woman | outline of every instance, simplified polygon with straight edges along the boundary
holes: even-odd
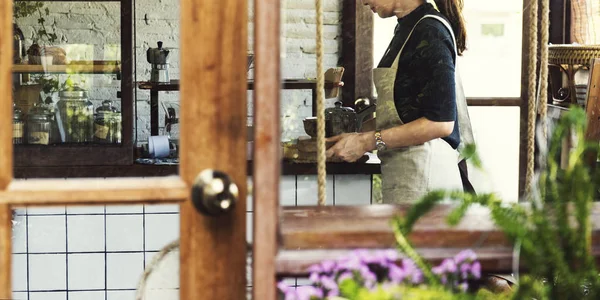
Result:
[[[328,139],[336,144],[327,150],[327,157],[338,157],[350,162],[356,161],[366,152],[377,150],[381,160],[383,201],[387,203],[414,203],[429,191],[435,189],[460,189],[472,190],[468,181],[462,182],[466,176],[466,163],[461,162],[462,169],[459,173],[457,148],[473,142],[471,128],[462,87],[455,71],[456,58],[465,50],[466,36],[464,21],[461,14],[463,0],[434,0],[437,8],[423,0],[362,0],[369,7],[382,18],[397,17],[398,21],[392,41],[373,75],[377,94],[376,131],[341,135]]]

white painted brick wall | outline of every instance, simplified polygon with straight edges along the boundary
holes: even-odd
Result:
[[[120,43],[120,30],[119,7],[117,3],[92,2],[88,3],[70,2],[56,2],[48,6],[51,13],[45,20],[55,28],[60,40],[60,46],[67,44],[90,44],[94,45],[115,44]],[[170,75],[173,80],[180,77],[179,33],[179,0],[137,0],[136,5],[136,71],[138,81],[148,80],[150,75],[150,65],[146,60],[146,50],[150,47],[156,47],[156,41],[163,41],[165,47],[171,48]],[[282,3],[282,78],[316,78],[316,16],[314,8],[314,0],[287,0]],[[302,119],[311,114],[311,91],[282,91],[282,103],[281,107],[283,131],[282,138],[287,140],[304,134],[302,127]],[[340,48],[341,14],[342,0],[325,0],[324,5],[324,69],[338,66]],[[137,90],[137,128],[138,142],[146,141],[150,131],[150,121],[149,92]],[[90,97],[97,106],[103,99],[115,99],[116,88],[107,89],[103,86],[118,84],[115,77],[95,75],[89,81]],[[117,59],[113,57],[107,57],[102,47],[93,47],[93,53],[85,53],[71,45],[67,50],[70,59]],[[31,43],[33,29],[37,24],[37,17],[31,17],[18,22],[28,39],[27,44]],[[253,9],[250,0],[249,11],[249,51],[253,46]],[[161,101],[179,101],[179,92],[160,92]],[[252,92],[248,92],[248,122],[252,121]],[[331,106],[333,101],[329,100],[327,105]],[[67,76],[60,76],[63,81]],[[159,124],[164,123],[162,117]],[[249,77],[254,77],[251,71]]]

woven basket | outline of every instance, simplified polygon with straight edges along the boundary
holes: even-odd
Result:
[[[581,65],[589,67],[592,59],[596,58],[600,58],[600,45],[548,45],[548,55],[549,63],[553,65]]]

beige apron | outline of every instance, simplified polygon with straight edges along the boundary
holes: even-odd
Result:
[[[459,158],[459,152],[455,150],[445,141],[439,138],[420,145],[394,149],[389,149],[378,154],[381,161],[382,183],[382,199],[384,203],[414,203],[431,190],[440,189],[463,190],[463,186],[458,166]],[[455,41],[454,35],[451,27],[446,20],[435,15],[426,15],[415,24],[390,68],[378,68],[373,70],[373,78],[378,95],[376,115],[376,125],[378,130],[399,126],[404,124],[398,115],[394,99],[394,85],[397,72],[399,59],[405,45],[420,21],[426,18],[433,18],[439,20],[447,27]],[[462,85],[456,70],[456,92],[457,112],[461,142],[459,148],[474,141]],[[457,54],[455,42],[455,56]]]

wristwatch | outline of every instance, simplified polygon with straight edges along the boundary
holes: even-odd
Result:
[[[383,140],[382,138],[381,131],[377,130],[375,133],[376,149],[379,151],[383,151],[387,149],[387,145],[386,144]]]

